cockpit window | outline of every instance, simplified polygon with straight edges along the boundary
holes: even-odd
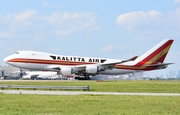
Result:
[[[19,54],[19,52],[15,52],[15,54]]]

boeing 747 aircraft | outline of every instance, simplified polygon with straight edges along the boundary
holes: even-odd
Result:
[[[98,74],[111,75],[115,75],[131,73],[143,71],[148,71],[152,70],[165,69],[168,65],[173,63],[164,63],[164,60],[174,40],[170,39],[165,39],[147,52],[141,56],[137,58],[137,56],[127,60],[114,59],[102,58],[87,57],[75,56],[71,56],[59,55],[48,53],[33,51],[18,51],[11,55],[5,58],[4,61],[8,64],[17,67],[21,69],[38,70],[45,71],[43,70],[50,71],[54,71],[58,72],[63,75],[69,75],[74,74],[78,76],[83,76],[84,79],[89,79],[90,77],[89,76],[97,75]]]

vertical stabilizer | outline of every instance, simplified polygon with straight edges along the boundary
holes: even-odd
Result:
[[[174,40],[170,39],[166,39],[164,40],[155,46],[147,52],[140,57],[136,59],[136,61],[141,63],[142,64],[143,62],[146,63],[148,62],[148,64],[163,63],[168,52]]]

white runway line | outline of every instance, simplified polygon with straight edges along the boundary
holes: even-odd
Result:
[[[82,92],[68,91],[39,91],[35,90],[37,91],[32,90],[34,91],[26,90],[0,90],[0,93],[5,94],[30,94],[45,95],[81,95],[85,94],[92,95],[124,95],[139,96],[180,96],[180,93],[137,93],[121,92],[85,92],[87,91]]]

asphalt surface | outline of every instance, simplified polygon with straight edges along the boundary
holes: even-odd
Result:
[[[138,93],[122,92],[91,92],[85,91],[79,92],[81,91],[77,92],[79,91],[40,91],[34,90],[36,91],[32,90],[34,91],[26,90],[0,90],[0,93],[5,94],[29,94],[44,95],[85,95],[83,94],[92,95],[122,95],[127,96],[125,95],[138,96],[180,96],[180,93]]]

